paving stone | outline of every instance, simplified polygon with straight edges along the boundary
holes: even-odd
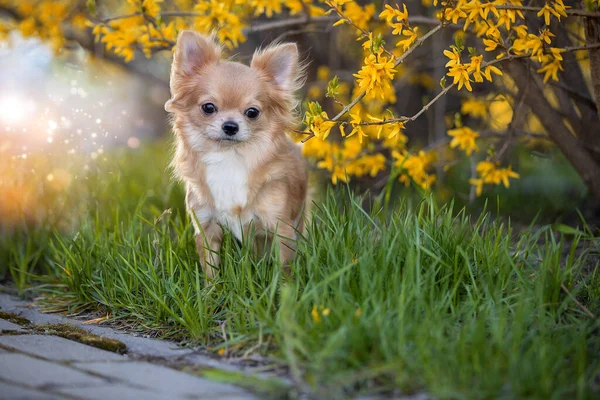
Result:
[[[36,355],[43,358],[61,361],[97,361],[120,360],[126,360],[126,357],[118,354],[103,350],[59,337],[46,335],[13,335],[9,336],[0,336],[0,344],[24,352]]]
[[[85,325],[80,321],[68,318],[55,314],[45,314],[38,311],[37,309],[28,307],[26,302],[4,293],[0,293],[0,308],[5,311],[10,312],[28,319],[35,325],[48,324],[68,324],[85,330],[97,335],[118,340],[124,343],[127,347],[129,352],[141,356],[148,356],[159,357],[167,359],[176,359],[191,354],[196,353],[193,349],[180,347],[173,343],[168,341],[137,336],[135,334],[120,332],[109,327],[93,325]]]
[[[61,393],[71,396],[88,400],[105,400],[109,399],[130,400],[165,400],[174,398],[175,397],[166,396],[162,393],[158,393],[135,388],[120,384],[112,384],[114,385],[109,385],[87,388],[66,388],[57,390]]]
[[[0,319],[0,331],[22,331],[22,328],[18,325],[6,320],[2,319]]]
[[[0,353],[0,378],[5,381],[14,382],[34,387],[86,386],[93,385],[100,385],[106,383],[104,379],[92,376],[68,367],[59,364],[37,359],[23,354],[6,352],[7,353]]]
[[[203,367],[208,366],[219,369],[231,370],[241,372],[243,368],[228,362],[214,358],[202,349],[183,348],[172,342],[162,340],[143,337],[134,333],[122,332],[105,325],[83,325],[81,321],[54,314],[43,314],[34,306],[27,302],[5,293],[0,293],[0,309],[19,315],[31,321],[33,325],[48,324],[68,324],[85,330],[97,335],[118,340],[126,344],[128,353],[127,357],[109,353],[112,357],[118,357],[126,363],[131,364],[130,357],[157,357],[165,360],[186,362]],[[127,381],[142,382],[142,385],[130,384],[142,390],[151,384],[153,394],[158,393],[165,399],[176,398],[172,388],[177,387],[176,393],[180,393],[183,399],[200,399],[204,400],[224,398],[229,399],[246,400],[256,398],[249,392],[231,385],[218,383],[161,366],[156,366],[159,370],[152,369],[154,375],[142,374]],[[102,364],[95,357],[87,358],[81,362],[72,355],[65,356],[65,351],[72,353],[70,349],[55,351],[46,345],[39,349],[28,344],[20,348],[24,352],[35,354],[41,357],[59,360],[73,360],[77,362],[79,367],[84,368],[87,361],[91,364]],[[120,372],[115,374],[107,373],[103,375],[118,379],[118,385],[126,385]],[[155,377],[156,374],[163,374],[170,378],[174,377],[169,373],[174,373],[178,378],[174,379],[175,384],[170,384],[167,378]],[[195,382],[192,386],[182,386],[184,377]],[[78,342],[66,341],[72,346],[81,346]],[[118,361],[110,364],[112,369],[118,368]],[[121,398],[118,396],[111,396],[107,394],[103,398]],[[93,349],[102,353],[107,354],[103,350]],[[108,389],[97,389],[100,393]],[[153,367],[151,363],[141,363]],[[0,363],[0,371],[4,365]],[[11,345],[6,345],[14,348],[18,347]],[[167,385],[168,389],[163,386]]]
[[[165,367],[144,362],[134,362],[114,363],[107,362],[103,363],[78,363],[74,366],[106,376],[117,378],[138,386],[151,389],[156,392],[161,392],[170,396],[182,396],[189,399],[197,399],[238,398],[250,399],[254,398],[249,392],[231,385],[214,382],[206,379]]]
[[[0,398],[7,400],[61,400],[64,398],[60,396],[36,390],[30,389],[15,385],[3,382],[0,382]]]

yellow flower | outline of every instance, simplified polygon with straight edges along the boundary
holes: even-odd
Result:
[[[321,105],[316,102],[309,102],[305,115],[304,122],[308,129],[313,133],[315,137],[325,140],[328,136],[331,129],[337,124],[333,121],[330,121],[326,112],[322,111]]]
[[[543,43],[542,38],[532,34],[527,34],[526,36],[515,40],[512,47],[516,54],[526,54],[529,50],[532,57],[537,57],[539,62],[543,52]]]
[[[391,126],[390,130],[387,136],[387,139],[391,139],[397,137],[399,137],[401,141],[405,143],[407,140],[406,135],[405,137],[401,130],[405,128],[405,123],[403,122],[397,122],[393,124],[388,124],[385,126],[389,127]]]
[[[328,136],[331,130],[336,124],[335,122],[325,120],[328,118],[326,112],[324,112],[319,116],[315,116],[312,122],[309,127],[310,131],[313,132],[316,137],[325,140]]]
[[[545,74],[543,80],[545,84],[551,77],[554,81],[558,81],[558,70],[563,71],[562,62],[563,58],[560,53],[565,51],[564,49],[554,48],[550,48],[550,54],[542,57],[542,67],[537,70],[537,72]]]
[[[549,30],[550,29],[544,28],[540,31],[540,39],[546,43],[547,44],[551,44],[551,38],[556,36]]]
[[[469,72],[473,73],[473,77],[474,77],[476,82],[483,82],[483,77],[481,71],[481,65],[483,58],[482,54],[478,56],[472,56],[471,58],[471,62],[468,68]]]
[[[476,145],[475,141],[479,136],[479,134],[468,127],[464,126],[463,127],[454,129],[448,131],[448,135],[453,137],[449,147],[454,148],[458,147],[465,152],[468,157],[475,151],[479,150],[477,145]]]
[[[322,65],[324,66],[319,66],[317,69],[317,79],[323,81],[325,81],[329,79],[330,74],[330,70],[328,66]]]
[[[302,151],[303,155],[309,157],[313,157],[317,159],[324,159],[330,154],[334,153],[336,151],[335,147],[338,145],[327,141],[315,140],[310,140],[302,145]]]
[[[390,26],[392,29],[392,33],[393,35],[397,35],[401,34],[404,27],[404,24],[403,24],[399,22],[398,23],[394,23],[390,24]]]
[[[562,61],[563,59],[561,53],[565,52],[567,50],[559,48],[551,47],[550,50],[552,56],[557,60]]]
[[[482,101],[475,98],[469,98],[462,101],[461,108],[461,113],[466,115],[470,115],[476,118],[486,118],[487,114],[488,107],[486,103]]]
[[[463,10],[456,8],[449,7],[444,10],[444,19],[447,20],[451,20],[455,24],[457,23],[459,18],[465,18],[467,15]]]
[[[566,18],[567,16],[566,12],[566,8],[572,8],[569,6],[565,6],[562,0],[555,0],[554,8],[547,3],[542,8],[537,14],[538,18],[539,17],[543,16],[546,25],[550,25],[550,16],[553,15],[557,18],[560,23],[561,16]]]
[[[240,17],[234,13],[235,2],[230,1],[210,0],[199,2],[194,6],[194,11],[204,16],[194,17],[194,29],[205,34],[215,32],[218,40],[228,48],[236,47],[242,42],[246,40],[243,31],[245,27]]]
[[[502,76],[503,74],[501,70],[500,70],[496,67],[492,65],[489,65],[485,67],[484,71],[484,75],[489,82],[492,82],[492,77],[491,73],[494,73],[495,75]]]
[[[161,9],[159,3],[163,2],[163,0],[143,0],[142,3],[142,9],[145,14],[149,16],[154,18],[158,17],[159,14]]]
[[[484,50],[487,51],[492,51],[496,49],[498,45],[494,40],[488,39],[483,39],[483,42],[485,46],[486,46]]]
[[[509,182],[509,178],[519,179],[520,175],[512,170],[512,167],[509,165],[508,167],[503,169],[499,171],[501,176],[501,179],[503,183],[506,188],[509,188],[510,184]]]
[[[307,97],[313,100],[315,100],[321,97],[322,93],[322,92],[319,86],[315,85],[311,85],[313,86],[310,86],[307,92]]]
[[[470,184],[476,187],[476,195],[479,196],[482,194],[483,186],[483,181],[482,179],[478,179],[473,178],[469,179],[469,181]]]
[[[312,0],[287,0],[283,2],[290,10],[290,14],[295,15],[299,14],[307,10],[310,17],[312,17],[325,15],[325,10],[312,4]]]
[[[384,10],[379,15],[380,19],[385,19],[387,24],[391,26],[394,18],[396,18],[397,22],[403,22],[404,24],[408,24],[408,13],[407,8],[405,3],[403,6],[403,12],[398,8],[393,8],[387,3]]]
[[[477,164],[476,169],[479,175],[485,176],[495,169],[495,164],[491,162],[486,160],[487,161],[482,161]]]
[[[473,178],[469,180],[470,184],[476,187],[476,192],[477,196],[481,195],[484,184],[491,184],[498,185],[502,183],[506,188],[509,188],[510,184],[509,178],[517,179],[520,177],[519,174],[513,171],[510,165],[506,168],[498,168],[498,164],[487,160],[478,163],[476,169],[478,176],[477,178]]]
[[[359,155],[363,149],[363,145],[357,136],[345,139],[343,142],[343,147],[341,151],[341,155],[344,160],[353,159],[359,156]]]
[[[274,13],[279,15],[282,11],[282,0],[252,0],[251,6],[255,8],[255,15],[257,16],[263,14],[265,14],[268,18],[272,17]]]
[[[553,81],[558,81],[558,71],[563,69],[561,64],[559,60],[554,60],[554,61],[547,63],[536,71],[540,73],[544,73],[543,82],[546,83],[551,77]]]
[[[395,45],[399,47],[402,46],[404,51],[408,50],[417,39],[418,37],[417,30],[418,32],[418,27],[413,27],[415,28],[408,28],[403,30],[402,33],[407,38],[397,42]]]
[[[463,29],[466,30],[470,24],[478,21],[480,16],[482,20],[486,20],[490,11],[497,17],[499,17],[498,11],[496,8],[494,3],[490,2],[486,3],[482,3],[479,1],[471,1],[463,5],[462,8],[463,10],[468,11]],[[460,2],[457,6],[457,8],[460,7]]]
[[[399,180],[409,187],[411,180],[424,189],[431,186],[435,180],[435,176],[427,173],[427,170],[431,165],[434,160],[435,156],[433,153],[426,153],[420,150],[418,154],[409,154],[405,152],[392,151],[392,157],[396,160],[394,164],[396,166],[402,168],[403,172],[400,176]]]
[[[379,172],[384,170],[386,165],[386,157],[382,154],[377,154],[371,155],[363,156],[361,160],[365,168],[371,177],[375,177]]]
[[[374,4],[369,4],[362,7],[354,2],[350,2],[345,5],[344,15],[348,18],[361,29],[365,30],[368,29],[368,23],[372,18],[375,14],[376,8]]]
[[[357,83],[360,89],[366,92],[366,99],[373,99],[377,97],[384,99],[386,90],[392,89],[391,82],[396,71],[394,68],[394,61],[384,56],[377,56],[371,53],[364,61],[364,65],[358,73],[353,75],[357,78]]]
[[[452,52],[445,50],[443,52],[444,55],[450,59],[445,65],[445,67],[450,67],[461,64],[461,60],[460,55],[457,48],[454,46],[452,46]]]
[[[464,85],[468,91],[472,91],[471,83],[470,85],[471,80],[469,76],[469,65],[456,65],[451,68],[447,75],[454,78],[453,81],[454,84],[458,84],[459,91]]]
[[[321,317],[317,309],[316,305],[314,305],[312,310],[311,313],[312,318],[315,323],[320,323],[321,321]]]
[[[362,143],[364,137],[366,136],[363,131],[361,125],[360,125],[362,121],[360,115],[357,113],[350,113],[351,120],[350,123],[351,124],[353,128],[351,132],[347,137],[349,138],[355,134],[358,133],[359,142]]]
[[[335,186],[339,181],[343,182],[347,182],[348,180],[348,175],[346,172],[345,168],[341,167],[343,166],[336,165],[332,173],[332,178],[331,176],[332,182]]]

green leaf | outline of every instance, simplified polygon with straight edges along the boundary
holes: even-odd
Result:
[[[583,235],[583,232],[578,229],[565,224],[564,224],[557,223],[552,225],[552,229],[558,232],[562,233],[566,235],[575,235],[573,236]]]
[[[461,35],[457,35],[455,39],[456,46],[459,52],[462,52],[463,48],[464,49],[462,40],[462,36]]]
[[[339,78],[335,75],[328,83],[326,97],[335,98],[339,93]]]

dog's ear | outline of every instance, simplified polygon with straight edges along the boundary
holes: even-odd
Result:
[[[254,53],[251,64],[252,68],[263,72],[271,79],[273,83],[285,90],[296,90],[301,86],[302,82],[304,68],[300,65],[298,49],[296,43],[284,43],[272,45],[264,49],[258,50]]]
[[[193,31],[188,30],[184,30],[179,33],[171,70],[170,84],[171,92],[174,97],[169,100],[165,103],[165,110],[168,112],[173,112],[178,101],[177,95],[179,87],[185,82],[187,77],[200,70],[206,66],[218,62],[221,57],[221,48],[215,41],[214,36],[205,37]]]
[[[172,71],[189,75],[207,65],[218,62],[221,57],[221,47],[215,41],[214,36],[205,37],[193,31],[187,30],[182,30],[179,35],[173,61]]]

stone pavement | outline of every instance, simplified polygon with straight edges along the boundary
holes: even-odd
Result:
[[[285,396],[287,383],[279,379],[254,374],[250,375],[238,366],[221,362],[196,349],[182,348],[170,342],[140,337],[107,327],[84,325],[79,321],[52,314],[44,314],[8,294],[0,293],[0,340],[0,399],[142,399],[256,399],[264,396],[275,397]],[[109,344],[118,344],[117,349],[126,351],[124,355],[65,338],[64,325],[57,324],[67,324],[99,336],[91,339],[97,340],[104,338],[112,339]],[[252,380],[261,380],[263,391],[249,390]],[[226,377],[219,382],[203,377],[203,370],[205,375]],[[244,389],[224,381],[246,382]],[[272,393],[265,392],[265,387],[279,388]],[[28,320],[19,319],[17,315]]]

